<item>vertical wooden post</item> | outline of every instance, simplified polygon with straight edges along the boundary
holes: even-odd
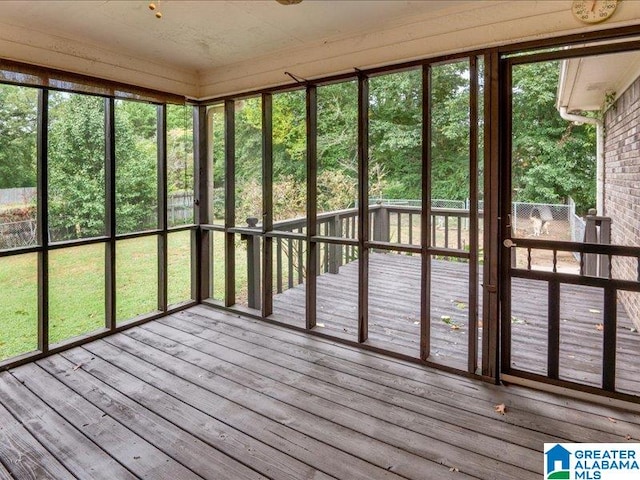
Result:
[[[262,146],[263,196],[262,229],[263,233],[273,231],[273,164],[272,141],[272,95],[268,93],[262,93]],[[262,282],[263,286],[262,295],[262,317],[269,317],[273,312],[273,257],[272,253],[273,243],[273,237],[263,236],[263,253],[262,257],[263,267]],[[258,243],[257,260],[260,261],[259,237],[253,240]],[[260,288],[256,294],[260,297]],[[254,251],[253,255],[256,260]]]
[[[358,324],[358,342],[365,342],[368,337],[368,269],[369,251],[368,247],[369,227],[368,192],[368,155],[369,145],[368,141],[369,123],[368,111],[369,101],[369,85],[367,76],[361,73],[358,76],[358,166],[359,188],[358,216],[359,226],[359,240],[358,244],[359,254],[359,279]]]
[[[499,340],[501,333],[499,320],[500,316],[499,287],[501,287],[503,312],[509,312],[511,293],[508,269],[510,264],[509,251],[503,259],[503,282],[499,283],[500,271],[501,239],[500,218],[506,221],[510,212],[510,193],[511,186],[507,161],[509,154],[502,154],[504,158],[502,182],[500,182],[501,165],[500,140],[500,131],[507,144],[502,147],[506,153],[510,147],[511,132],[508,111],[511,107],[510,96],[511,83],[509,70],[501,71],[497,49],[490,49],[485,56],[485,72],[484,173],[484,236],[490,240],[485,243],[483,278],[483,319],[482,374],[492,378],[498,383],[500,374],[500,361]],[[502,335],[503,355],[501,359],[503,369],[510,367],[510,322],[507,313],[503,324]],[[507,192],[502,199],[503,208],[501,213],[499,191]],[[505,91],[500,92],[500,80],[502,80]],[[507,78],[500,79],[500,72]],[[501,103],[505,111],[500,112]]]
[[[548,378],[558,379],[559,375],[559,360],[560,338],[560,282],[556,279],[548,281],[548,318],[547,373]]]
[[[473,55],[470,59],[470,126],[469,159],[470,197],[468,202],[469,218],[469,301],[469,311],[468,364],[467,369],[469,373],[476,373],[478,362],[478,286],[479,282],[478,265],[478,136],[478,72],[477,57]],[[461,218],[458,216],[458,248],[460,248],[460,238],[462,226]]]
[[[48,352],[49,337],[48,252],[49,237],[48,204],[48,89],[39,89],[38,95],[37,140],[37,216],[38,242],[41,248],[38,253],[37,260],[38,284],[38,349],[44,353]]]
[[[604,310],[603,314],[604,320],[603,343],[603,365],[602,369],[603,373],[602,384],[603,389],[609,391],[615,391],[616,375],[617,315],[617,290],[611,286],[604,289]]]
[[[586,217],[584,237],[584,243],[598,243],[597,232],[597,226],[595,218],[595,209],[591,209]],[[584,254],[584,274],[590,276],[595,276],[598,274],[597,263],[597,254]]]
[[[157,118],[157,193],[158,197],[157,212],[157,220],[158,228],[161,232],[157,238],[157,246],[158,262],[157,266],[158,272],[158,295],[157,302],[158,310],[162,311],[166,311],[168,307],[168,254],[167,189],[167,153],[166,122],[167,116],[166,105],[158,105],[156,110]],[[197,265],[201,265],[200,261]]]
[[[390,216],[388,208],[382,204],[375,207],[373,218],[373,240],[386,243],[390,241]],[[398,225],[400,225],[400,220],[398,214]]]
[[[306,292],[306,328],[310,329],[316,327],[316,306],[318,263],[318,244],[311,239],[317,234],[317,86],[308,84],[306,91],[306,96],[307,168],[307,255],[306,263],[307,267]]]
[[[235,119],[235,104],[233,100],[226,100],[224,104],[225,134],[225,217],[224,221],[225,227],[225,306],[232,306],[235,302],[235,234],[227,230],[235,226]]]
[[[248,308],[261,309],[261,294],[260,241],[260,236],[256,234],[243,234],[242,239],[247,241],[247,277],[248,299]],[[257,228],[258,218],[248,218],[247,223],[250,228]]]
[[[201,105],[194,109],[194,145],[195,163],[194,167],[195,175],[194,191],[196,211],[196,220],[198,227],[195,237],[196,249],[196,267],[195,272],[196,294],[195,298],[199,303],[210,296],[210,271],[211,267],[210,248],[210,232],[199,227],[209,222],[209,205],[208,178],[210,173],[208,167],[207,134],[207,106]]]
[[[431,77],[430,65],[424,65],[422,71],[422,153],[422,204],[421,227],[421,298],[420,321],[420,358],[424,360],[430,356],[430,323],[431,291],[431,260],[429,251],[431,239],[432,220],[431,205]]]
[[[609,217],[599,217],[600,223],[599,239],[599,243],[605,245],[611,245],[611,225],[612,219]],[[610,259],[609,255],[603,254],[599,256],[599,276],[605,278],[609,278],[610,264]]]
[[[106,210],[106,234],[109,238],[106,245],[105,268],[105,312],[106,328],[113,331],[116,327],[117,320],[116,315],[116,257],[117,253],[116,232],[116,167],[115,144],[115,100],[107,97],[104,101],[105,117],[105,162]]]
[[[335,274],[339,273],[340,262],[342,255],[342,245],[338,244],[329,244],[328,247],[329,251],[328,272]],[[341,237],[341,220],[339,215],[335,215],[329,222],[329,236],[334,237]]]
[[[611,218],[607,217],[596,216],[593,208],[586,217],[584,240],[587,243],[606,244],[610,244],[611,240]],[[608,278],[609,268],[609,259],[608,255],[589,254],[585,254],[585,268],[584,270],[586,275]]]

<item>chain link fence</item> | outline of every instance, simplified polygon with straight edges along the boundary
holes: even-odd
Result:
[[[37,245],[37,222],[32,219],[30,220],[4,223],[0,223],[0,249],[7,249],[32,246]]]
[[[531,217],[536,210],[540,218],[547,223],[547,229],[541,234],[546,235],[551,239],[579,242],[584,241],[585,221],[575,214],[575,204],[570,201],[568,205],[519,202],[514,202],[512,206],[512,224],[514,236],[521,237],[528,237],[534,234]],[[37,223],[35,219],[28,220],[0,223],[0,249],[16,248],[37,245]],[[190,223],[193,218],[193,199],[192,195],[178,195],[170,199],[168,213],[170,224]],[[395,205],[421,207],[421,201],[417,199],[399,199],[369,198],[370,204]],[[468,210],[468,201],[462,200],[432,199],[432,208],[458,209],[463,210]],[[479,207],[481,211],[483,205],[480,201]],[[468,228],[466,221],[463,228]]]
[[[512,207],[512,217],[511,221],[514,237],[525,237],[541,235],[547,236],[551,239],[555,240],[572,241],[582,241],[583,237],[576,237],[580,230],[574,232],[574,228],[579,222],[575,219],[582,220],[575,215],[575,204],[553,204],[541,203],[513,202]],[[541,223],[536,224],[536,220],[541,221]]]

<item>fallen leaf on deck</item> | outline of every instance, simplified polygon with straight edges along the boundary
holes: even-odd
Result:
[[[451,324],[451,330],[459,330],[460,328],[461,327],[456,324]]]
[[[468,307],[468,305],[464,302],[458,300],[454,300],[453,302],[455,307],[461,310],[467,309]]]
[[[625,437],[626,440],[631,440],[634,438],[630,435],[628,433]]]
[[[442,315],[441,318],[441,319],[444,323],[449,324],[451,323],[451,317],[446,315]]]
[[[80,363],[78,364],[73,367],[73,371],[75,371],[79,369],[83,366],[83,363]]]
[[[459,472],[459,469],[456,467],[450,467],[449,470],[451,472]]]
[[[417,325],[421,322],[416,321],[413,322],[414,325]]]
[[[322,323],[318,323],[320,322],[316,323],[316,326],[320,327],[324,327],[326,326]]]
[[[494,411],[499,414],[504,415],[506,414],[506,408],[505,404],[499,404],[494,406]]]
[[[603,324],[596,324],[595,327],[597,331],[603,331],[604,327]]]
[[[592,313],[601,313],[601,311],[597,309],[591,309],[590,307],[589,312]]]
[[[607,417],[608,420],[613,423],[617,423],[617,422],[614,418],[610,417]]]

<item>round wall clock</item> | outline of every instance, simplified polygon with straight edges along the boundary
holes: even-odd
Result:
[[[604,21],[612,15],[616,9],[619,0],[574,0],[572,6],[572,11],[575,17],[579,20],[586,23],[596,23]]]

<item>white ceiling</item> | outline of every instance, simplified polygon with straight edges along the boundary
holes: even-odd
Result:
[[[156,10],[162,12],[162,19],[157,19],[146,0],[110,0],[10,1],[2,0],[0,4],[0,23],[21,27],[99,48],[189,71],[197,72],[303,46],[332,41],[363,32],[380,30],[407,23],[415,16],[422,16],[474,1],[464,0],[379,1],[361,0],[304,0],[301,4],[284,6],[273,0],[194,1],[186,0],[155,0]]]
[[[353,67],[366,68],[516,42],[605,28],[640,26],[640,0],[621,2],[613,17],[603,24],[584,25],[571,14],[572,0],[305,0],[301,4],[285,6],[274,0],[154,0],[163,17],[158,20],[148,7],[149,0],[0,0],[0,59],[15,60],[169,92],[197,99],[212,98],[291,82],[286,70],[306,79],[353,71]]]

